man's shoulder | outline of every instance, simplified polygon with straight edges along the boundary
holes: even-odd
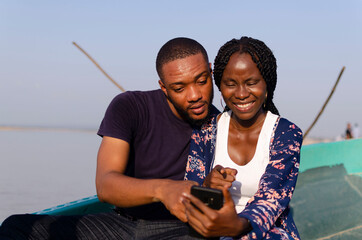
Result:
[[[132,103],[136,103],[140,102],[144,103],[148,103],[152,100],[157,100],[162,98],[162,92],[159,88],[155,90],[143,91],[127,91],[119,94],[114,97],[112,101],[117,104],[118,103],[122,103],[122,104],[126,102]]]
[[[137,98],[141,97],[143,98],[147,97],[160,96],[162,93],[163,92],[159,89],[154,89],[156,90],[141,91],[137,90],[133,91],[127,91],[119,94],[114,98]]]

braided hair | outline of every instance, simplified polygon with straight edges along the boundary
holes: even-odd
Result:
[[[215,84],[220,91],[220,85],[223,73],[227,64],[228,64],[230,58],[235,52],[240,54],[245,53],[249,54],[259,70],[261,75],[265,81],[267,86],[267,97],[264,109],[273,113],[279,115],[279,113],[272,100],[277,81],[277,67],[276,60],[271,50],[266,46],[264,42],[250,37],[241,37],[241,40],[233,39],[224,44],[219,50],[214,62],[214,72],[213,70]]]

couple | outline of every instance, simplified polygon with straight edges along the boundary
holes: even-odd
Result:
[[[17,215],[9,217],[0,228],[0,239],[196,239],[189,235],[188,223],[205,237],[231,236],[244,239],[298,239],[299,237],[288,207],[296,183],[299,161],[299,151],[302,140],[302,133],[294,124],[278,116],[278,112],[272,101],[276,82],[276,60],[268,47],[260,40],[244,37],[239,40],[233,39],[220,48],[214,64],[214,78],[228,108],[221,115],[211,103],[213,94],[212,72],[205,49],[196,41],[186,38],[178,38],[168,41],[159,51],[156,62],[161,90],[142,92],[126,92],[115,97],[108,108],[97,134],[103,137],[97,160],[96,186],[99,199],[117,206],[114,212],[80,216],[55,216]],[[224,207],[217,211],[208,208],[190,194],[190,187],[196,184],[222,189],[225,197]]]

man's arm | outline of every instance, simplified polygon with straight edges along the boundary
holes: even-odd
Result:
[[[186,222],[186,218],[184,209],[184,205],[180,201],[181,193],[185,191],[190,193],[190,187],[196,183],[189,181],[177,181],[166,179],[138,179],[124,175],[128,161],[130,149],[129,143],[120,139],[104,136],[99,150],[97,160],[96,183],[96,187],[99,200],[105,202],[121,207],[132,207],[159,201],[163,203],[169,211],[181,220]]]

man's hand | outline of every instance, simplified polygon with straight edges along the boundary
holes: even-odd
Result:
[[[225,168],[217,164],[207,176],[204,181],[203,186],[214,188],[222,190],[225,187],[230,188],[232,184],[233,181],[235,181],[235,177],[237,173],[236,169],[229,168]]]
[[[236,212],[234,203],[231,196],[226,187],[222,189],[223,191],[225,201],[223,207],[219,210],[213,210],[207,206],[197,198],[187,193],[183,193],[183,197],[182,202],[184,203],[186,210],[186,215],[188,222],[195,230],[201,234],[206,237],[231,236],[236,236],[242,233],[246,233],[251,230],[250,224],[247,219],[239,217]]]
[[[199,185],[195,182],[191,181],[180,181],[168,180],[164,180],[162,184],[160,186],[157,191],[157,198],[153,199],[156,201],[161,201],[171,213],[184,222],[188,222],[185,214],[185,207],[183,203],[181,201],[183,192],[190,193],[191,186],[195,185]]]
[[[157,201],[161,201],[169,211],[181,220],[186,221],[184,206],[180,201],[182,192],[190,192],[191,185],[196,185],[196,182],[188,181],[178,181],[167,179],[141,179],[127,176],[124,174],[127,167],[130,148],[129,143],[120,139],[109,137],[104,137],[98,154],[96,182],[97,190],[97,194],[100,201],[109,203],[119,207],[133,207],[151,203]]]

